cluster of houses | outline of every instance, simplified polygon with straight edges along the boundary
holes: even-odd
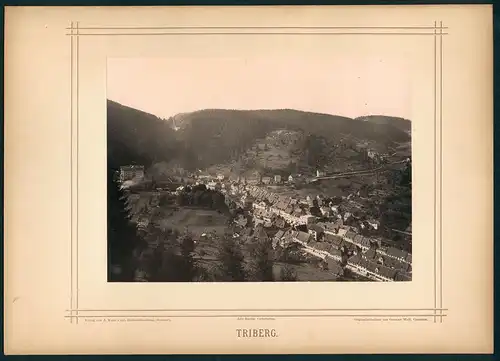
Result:
[[[411,281],[412,268],[411,263],[411,255],[403,251],[396,249],[392,249],[388,252],[384,252],[379,250],[370,249],[368,251],[355,255],[347,260],[347,268],[356,273],[377,281]]]
[[[300,244],[306,252],[321,258],[331,264],[333,260],[342,268],[346,268],[355,273],[375,281],[384,281],[388,282],[399,281],[410,281],[412,273],[412,254],[393,247],[382,247],[380,241],[361,236],[348,226],[341,225],[337,223],[321,223],[310,225],[307,232],[291,229],[278,231],[274,237],[272,244],[274,249],[279,246],[285,248],[294,243]]]
[[[208,186],[213,187],[226,188],[231,184],[240,184],[244,186],[269,185],[275,185],[294,184],[297,182],[303,182],[307,180],[304,174],[289,174],[287,177],[280,174],[276,174],[271,176],[257,172],[252,175],[242,176],[238,176],[233,174],[228,176],[222,173],[219,173],[215,175],[204,172],[200,172],[196,174],[191,174],[187,176],[196,180],[197,182],[206,184]],[[325,171],[317,170],[316,173],[316,177],[321,177],[326,175]]]
[[[354,201],[349,203],[348,210],[340,214],[337,206],[327,203],[322,195],[310,195],[301,200],[291,197],[279,195],[263,187],[246,183],[233,183],[224,190],[227,195],[231,195],[245,209],[251,214],[255,225],[261,225],[265,227],[274,227],[279,229],[273,238],[273,249],[279,246],[285,248],[292,244],[299,244],[303,251],[323,259],[328,265],[329,271],[333,269],[336,273],[341,274],[340,270],[346,268],[357,274],[375,281],[406,281],[411,280],[411,254],[393,247],[386,247],[383,240],[363,236],[357,232],[356,228],[344,225],[344,222],[361,206]],[[317,222],[317,217],[311,214],[310,210],[314,203],[320,209],[322,217],[328,218],[329,222]],[[243,227],[250,221],[245,217],[239,217],[235,222]],[[367,220],[366,224],[376,230],[379,225],[377,220]],[[360,228],[364,227],[363,223]]]
[[[254,183],[251,179],[239,177],[226,177],[220,174],[216,177],[201,174],[197,176],[197,183],[205,184],[208,188],[217,190],[224,194],[227,201],[235,202],[247,212],[233,220],[244,231],[250,226],[250,222],[262,231],[259,233],[266,234],[263,229],[274,229],[270,236],[273,249],[280,247],[286,248],[291,245],[299,246],[302,251],[321,259],[328,265],[328,272],[340,275],[347,269],[359,275],[375,281],[411,281],[411,254],[393,247],[387,247],[388,241],[362,236],[357,230],[366,226],[377,229],[379,225],[376,220],[367,220],[358,227],[346,226],[347,220],[362,206],[349,197],[342,202],[342,210],[320,194],[311,194],[303,199],[278,194],[259,184],[282,183],[281,177],[261,177]],[[119,178],[128,179],[143,175],[143,169],[134,167],[123,170]],[[134,212],[139,230],[148,227],[149,219],[142,212]],[[152,197],[149,206],[154,207],[159,197]],[[310,214],[314,207],[319,214]],[[319,218],[329,220],[318,222]],[[318,171],[317,176],[323,175]]]

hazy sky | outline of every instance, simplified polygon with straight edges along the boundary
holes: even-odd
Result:
[[[108,59],[107,98],[161,117],[169,117],[178,113],[210,108],[243,109],[273,109],[290,108],[353,117],[372,114],[404,117],[410,119],[410,78],[405,62],[392,58],[294,58],[263,57],[259,58],[118,58]]]

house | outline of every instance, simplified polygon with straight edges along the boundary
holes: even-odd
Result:
[[[289,175],[288,178],[288,182],[291,183],[294,181],[294,177],[291,175]]]
[[[295,241],[304,245],[308,243],[311,237],[308,233],[300,231],[294,231],[293,237],[294,241]]]
[[[278,230],[278,231],[273,238],[277,239],[281,239],[285,234],[286,231],[284,230]]]
[[[119,178],[120,182],[123,182],[129,180],[143,180],[145,174],[144,170],[144,166],[136,165],[129,165],[125,166],[121,166],[120,169]]]
[[[374,251],[371,249],[363,253],[363,257],[372,262],[400,272],[409,273],[411,272],[411,266],[407,263],[400,261],[390,257],[381,255]]]
[[[279,217],[278,217],[275,222],[275,226],[280,229],[284,228],[286,225],[286,223],[284,219]]]
[[[395,281],[401,281],[405,282],[413,280],[412,279],[411,275],[401,272],[399,272],[396,274]]]
[[[310,207],[314,206],[314,201],[317,201],[316,195],[308,195],[306,198],[306,202]]]
[[[262,177],[261,181],[263,184],[267,184],[266,185],[271,183],[271,177],[265,176],[267,177]]]
[[[395,278],[397,273],[397,271],[381,265],[378,265],[374,266],[374,265],[370,263],[370,267],[369,271],[371,272],[373,277],[377,280],[392,282]]]
[[[316,173],[316,177],[323,177],[327,174],[323,171],[317,170]]]
[[[354,244],[347,242],[343,242],[341,248],[342,251],[351,256],[354,255],[360,254],[357,249],[357,248]]]
[[[281,183],[282,179],[281,180],[281,175],[275,175],[274,178],[274,183],[278,184]]]
[[[260,178],[254,177],[249,177],[245,179],[245,184],[252,185],[256,185],[260,183]]]
[[[242,196],[241,201],[243,209],[251,209],[254,201],[253,197],[252,197],[248,195],[243,195],[243,198]]]
[[[366,258],[368,260],[375,262],[379,256],[373,249],[370,249],[363,253],[362,252],[362,257]]]
[[[305,214],[304,213],[303,211],[300,207],[296,207],[298,208],[295,208],[292,215],[296,218],[300,218],[300,217]]]
[[[371,242],[369,238],[361,236],[359,234],[354,237],[353,242],[356,246],[360,247],[361,249],[365,251],[370,249],[371,245]]]
[[[405,262],[400,261],[386,256],[382,256],[383,260],[383,264],[388,267],[393,269],[407,273],[411,273],[411,265]]]
[[[341,237],[329,234],[325,234],[324,239],[323,237],[323,242],[329,244],[336,249],[341,250],[343,245],[343,241]]]
[[[353,230],[349,230],[345,233],[344,238],[344,239],[352,243],[353,243],[355,236],[356,238],[356,234]]]
[[[389,282],[394,281],[397,271],[376,263],[370,261],[363,257],[359,254],[349,258],[347,262],[347,268],[356,273],[369,278],[373,280]]]
[[[217,177],[218,180],[221,181],[225,179],[225,176],[222,174],[218,174]]]
[[[331,204],[331,203],[330,201],[330,205],[329,205],[331,210],[333,211],[331,212],[338,213],[339,213],[339,205],[335,205]]]
[[[338,277],[342,276],[344,272],[343,268],[339,263],[338,261],[332,258],[328,257],[326,259],[328,272],[333,274],[334,276]]]
[[[339,236],[344,237],[350,229],[350,227],[348,226],[341,225],[343,226],[340,226],[337,233]]]
[[[407,252],[393,247],[389,247],[386,251],[386,255],[392,258],[402,261],[406,261],[408,254]]]
[[[367,156],[371,159],[375,159],[377,155],[377,153],[373,150],[369,149],[367,152]]]
[[[332,213],[331,209],[327,207],[323,207],[325,206],[321,207],[320,208],[321,214],[326,217],[331,217]]]
[[[205,172],[201,172],[200,170],[200,172],[197,176],[198,179],[201,180],[207,180],[212,178],[213,177],[209,174]]]
[[[339,262],[343,261],[342,260],[342,251],[332,246],[330,246],[327,251],[328,252],[328,256]]]
[[[324,234],[324,230],[321,226],[314,224],[308,226],[308,233],[317,241],[321,239],[321,236],[322,238]]]
[[[331,223],[336,233],[341,228],[339,227],[343,227],[343,222],[341,218],[337,218],[334,222]]]
[[[341,226],[341,223],[337,221],[333,222],[324,222],[318,223],[319,226],[323,228],[325,233],[335,235],[333,234],[337,234],[340,226]]]
[[[267,206],[265,202],[263,201],[259,201],[261,202],[254,202],[253,204],[253,208],[255,209],[259,209],[263,210],[267,209]]]
[[[379,226],[380,226],[380,222],[375,220],[368,220],[367,222],[370,226],[371,227],[376,230],[378,230]]]
[[[300,224],[308,226],[314,224],[316,217],[312,215],[308,214],[307,214],[300,217],[297,223]]]
[[[273,236],[272,246],[274,250],[280,242],[283,237],[284,237],[286,231],[280,230],[275,234],[274,238]]]

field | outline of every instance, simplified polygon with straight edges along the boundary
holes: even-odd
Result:
[[[181,208],[181,209],[174,211],[170,216],[159,221],[160,226],[166,228],[176,229],[182,232],[186,230],[186,228],[194,235],[198,237],[205,233],[215,232],[218,235],[223,235],[226,228],[227,228],[226,223],[227,219],[225,215],[219,213],[215,210],[190,208]]]

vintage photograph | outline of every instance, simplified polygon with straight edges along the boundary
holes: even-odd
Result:
[[[258,57],[254,58],[191,58],[187,59],[109,58],[107,69],[107,203],[108,282],[278,282],[303,281],[405,282],[412,280],[412,180],[410,88],[405,65],[376,58],[304,59]]]

